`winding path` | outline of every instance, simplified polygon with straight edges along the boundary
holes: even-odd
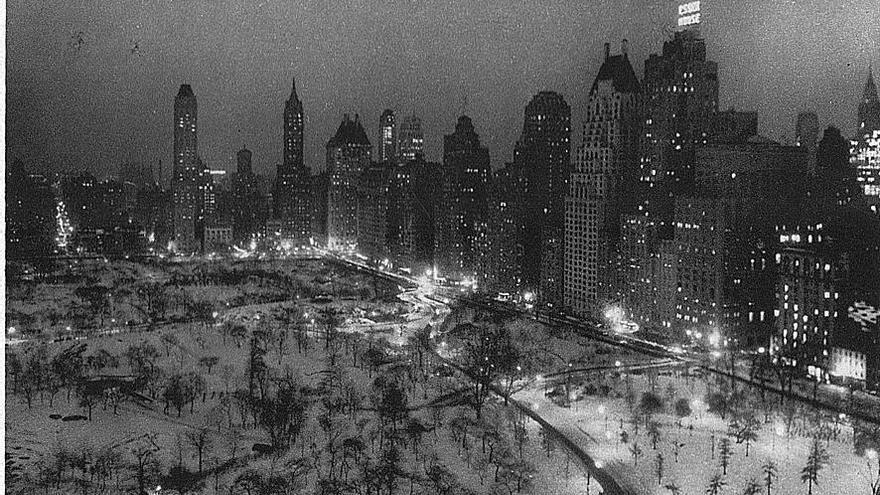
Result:
[[[551,434],[569,453],[573,454],[594,479],[599,482],[605,495],[637,495],[623,488],[608,472],[597,466],[595,462],[583,449],[545,420],[536,412],[513,398],[508,398],[507,402],[515,407],[540,425],[543,429]],[[435,352],[434,356],[441,361],[458,370],[469,379],[474,380],[465,370],[456,363],[441,356]],[[495,394],[503,399],[505,396],[502,390],[493,385],[489,389]]]

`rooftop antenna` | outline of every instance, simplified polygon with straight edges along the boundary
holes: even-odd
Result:
[[[466,113],[468,105],[468,98],[467,94],[463,91],[462,102],[462,103],[460,115],[466,115]]]

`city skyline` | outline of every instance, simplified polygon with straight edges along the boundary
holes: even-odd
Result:
[[[6,480],[11,493],[285,493],[406,495],[765,493],[847,494],[880,488],[880,97],[874,77],[880,21],[877,0],[791,0],[755,6],[744,0],[603,0],[578,6],[560,1],[407,3],[297,4],[166,0],[163,5],[44,6],[30,24],[21,4],[14,8],[5,183]]]
[[[7,152],[36,170],[58,172],[86,169],[102,177],[115,172],[120,164],[137,160],[147,166],[163,160],[166,182],[169,178],[172,139],[168,128],[172,110],[167,101],[181,84],[190,84],[200,100],[202,157],[211,168],[234,169],[236,151],[246,144],[254,153],[255,172],[270,176],[281,159],[280,107],[295,76],[304,108],[306,165],[322,170],[323,147],[343,113],[360,114],[370,140],[378,143],[380,112],[386,108],[422,117],[427,160],[439,162],[443,135],[451,131],[459,114],[466,113],[482,131],[495,170],[512,158],[523,106],[538,90],[558,91],[572,106],[575,129],[582,123],[589,84],[601,61],[601,45],[607,40],[628,38],[635,72],[641,80],[647,55],[659,52],[674,22],[674,3],[654,2],[638,13],[633,5],[574,6],[562,3],[520,6],[504,12],[491,6],[432,6],[417,9],[403,33],[380,37],[371,17],[395,7],[356,6],[355,11],[368,14],[350,36],[340,40],[320,29],[321,23],[348,22],[350,13],[337,20],[323,19],[315,6],[306,6],[297,25],[314,36],[278,33],[290,12],[273,5],[223,9],[196,6],[190,11],[145,7],[125,14],[132,18],[120,27],[115,22],[122,14],[120,7],[84,9],[62,7],[29,14],[23,5],[9,5]],[[878,16],[866,1],[853,1],[831,8],[816,2],[806,5],[751,6],[735,2],[704,6],[703,36],[708,40],[708,58],[719,62],[720,109],[759,110],[759,132],[772,138],[793,141],[795,118],[800,111],[816,111],[821,128],[834,123],[847,137],[855,133],[857,102],[871,61],[877,67]],[[445,45],[423,37],[403,38],[430,19],[445,18],[436,9],[449,15],[449,24],[435,27],[432,33],[449,39]],[[208,47],[216,32],[227,32],[234,25],[239,27],[216,47]],[[381,53],[379,60],[363,54],[364,50]],[[191,51],[180,50],[186,40],[194,45]],[[232,55],[218,62],[218,51]],[[539,8],[546,16],[527,15]],[[582,34],[585,25],[596,29]],[[218,29],[205,29],[213,21]]]

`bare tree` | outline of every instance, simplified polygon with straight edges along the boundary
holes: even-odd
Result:
[[[131,451],[134,461],[131,465],[138,488],[138,493],[147,493],[147,488],[153,484],[159,477],[161,466],[155,454],[157,449],[154,443],[141,440],[136,444]]]
[[[206,425],[201,427],[187,431],[185,435],[186,439],[192,447],[196,450],[198,462],[198,473],[202,473],[203,459],[204,453],[210,448],[213,443],[213,436],[211,431]]]
[[[777,479],[777,467],[774,461],[768,460],[763,464],[762,469],[764,480],[765,485],[767,489],[767,494],[771,495],[771,490],[773,482]]]
[[[642,455],[642,451],[638,444],[639,443],[633,443],[630,447],[630,452],[634,460],[634,465],[637,466],[638,460],[638,458]]]
[[[726,486],[726,482],[719,473],[715,473],[710,479],[706,491],[706,495],[718,495],[723,487]]]
[[[761,495],[762,491],[762,486],[755,478],[751,478],[747,483],[742,492],[741,491],[742,495]]]
[[[213,367],[219,363],[219,356],[206,356],[199,359],[199,364],[207,369],[207,373],[210,375]]]
[[[662,479],[664,471],[664,458],[661,453],[657,453],[655,467],[655,472],[657,476],[658,481],[658,485],[662,485]]]

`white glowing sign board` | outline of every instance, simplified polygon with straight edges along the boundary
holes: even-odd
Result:
[[[678,5],[678,27],[684,27],[699,24],[701,15],[700,10],[700,1],[694,1],[689,3]]]

